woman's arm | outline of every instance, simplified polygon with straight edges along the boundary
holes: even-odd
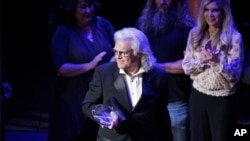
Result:
[[[220,71],[221,75],[223,75],[225,79],[226,79],[230,82],[238,82],[240,79],[242,68],[244,57],[244,49],[243,45],[242,38],[241,34],[237,32],[237,33],[234,34],[232,38],[232,45],[228,52],[226,57],[227,57],[226,61],[220,63]]]
[[[206,67],[206,64],[203,63],[202,56],[201,52],[194,52],[196,51],[193,48],[191,41],[193,39],[191,39],[193,35],[192,36],[192,31],[194,30],[191,30],[189,34],[188,41],[187,40],[187,45],[184,55],[184,59],[182,61],[182,67],[184,71],[185,74],[190,75],[192,74],[193,75],[197,74],[204,71],[204,67]],[[196,53],[196,55],[194,54]]]

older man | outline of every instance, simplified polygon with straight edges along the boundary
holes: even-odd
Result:
[[[172,136],[170,128],[170,123],[168,111],[166,109],[168,102],[168,89],[166,84],[168,77],[167,73],[161,69],[153,66],[155,59],[152,54],[147,37],[139,30],[135,28],[126,28],[119,30],[114,34],[115,42],[114,53],[116,61],[108,63],[96,68],[93,79],[90,84],[87,94],[82,104],[82,110],[89,118],[93,119],[92,110],[93,106],[99,104],[103,104],[112,106],[110,100],[115,99],[120,109],[124,116],[123,120],[116,119],[110,126],[106,127],[100,126],[98,133],[97,141],[168,141],[172,140]]]

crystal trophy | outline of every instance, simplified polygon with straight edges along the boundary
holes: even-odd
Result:
[[[92,109],[92,113],[93,117],[98,124],[104,127],[109,127],[115,119],[116,121],[118,117],[116,114],[113,110],[111,106],[102,104],[97,104],[99,105],[95,105]]]

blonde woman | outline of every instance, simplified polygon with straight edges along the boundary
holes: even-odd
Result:
[[[191,141],[229,141],[231,136],[233,136],[233,128],[235,121],[235,96],[234,98],[236,84],[239,81],[242,68],[243,56],[243,48],[242,37],[235,27],[230,7],[230,2],[227,0],[203,0],[201,3],[198,15],[197,26],[190,31],[187,45],[184,58],[182,64],[185,74],[190,75],[190,77],[193,81],[190,99],[190,109]]]

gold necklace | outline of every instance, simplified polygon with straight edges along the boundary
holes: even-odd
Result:
[[[210,39],[214,39],[217,35],[217,32],[209,31],[208,30]]]

